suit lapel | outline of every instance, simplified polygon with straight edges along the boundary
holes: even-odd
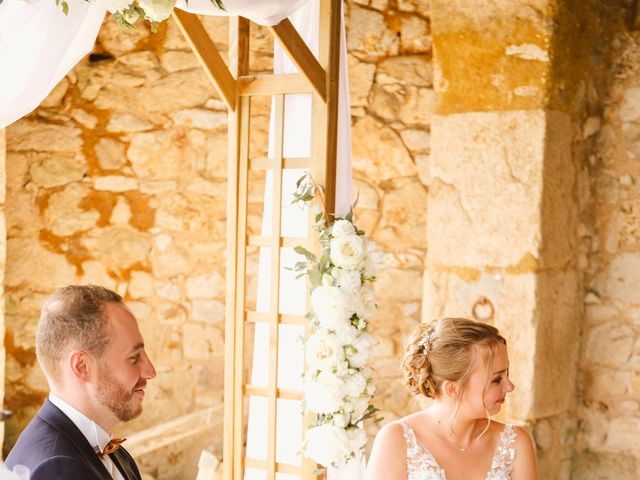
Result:
[[[121,448],[109,455],[112,460],[124,478],[126,480],[139,480],[140,478],[134,471],[129,461],[130,456],[128,454],[124,449],[125,448]]]
[[[70,419],[59,409],[47,399],[38,413],[38,416],[45,422],[49,424],[61,433],[66,436],[78,451],[82,458],[89,464],[93,465],[101,474],[105,480],[111,480],[111,476],[107,469],[93,449],[93,448],[82,433]]]

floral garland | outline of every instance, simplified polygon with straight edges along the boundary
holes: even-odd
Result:
[[[346,463],[364,450],[367,440],[362,424],[364,420],[374,417],[378,410],[371,403],[375,388],[372,382],[372,369],[366,366],[378,341],[367,331],[367,324],[377,309],[372,284],[376,280],[375,272],[382,258],[379,248],[354,225],[352,211],[343,218],[338,218],[330,225],[326,211],[315,216],[315,228],[319,233],[322,250],[319,258],[300,246],[294,250],[305,257],[305,261],[298,262],[293,269],[301,276],[308,276],[311,294],[311,311],[307,315],[315,331],[306,341],[307,370],[305,374],[305,412],[317,415],[305,435],[304,455],[325,467]],[[317,190],[322,195],[322,191],[308,175],[298,181],[294,202],[311,202]]]
[[[126,28],[134,28],[134,24],[140,20],[147,20],[151,22],[152,31],[156,30],[157,24],[167,19],[174,10],[177,0],[106,0],[107,9],[116,19],[119,25]],[[66,15],[69,9],[68,0],[55,0],[56,5],[61,7],[64,14]],[[224,6],[222,0],[209,0],[219,9],[224,10]],[[24,0],[30,2],[33,0]]]
[[[140,20],[145,19],[150,21],[153,29],[155,29],[156,25],[169,17],[175,7],[177,0],[107,0],[107,8],[114,16],[120,25],[127,28],[133,28],[133,24]],[[223,10],[225,9],[221,0],[209,0],[217,7]]]

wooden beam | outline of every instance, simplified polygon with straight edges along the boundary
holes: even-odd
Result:
[[[237,83],[240,96],[274,95],[279,94],[306,93],[313,93],[313,89],[305,77],[301,74],[294,74],[266,75],[249,75],[240,77]]]
[[[300,36],[295,28],[287,18],[277,25],[268,28],[278,40],[280,44],[297,67],[305,76],[315,91],[324,102],[326,99],[326,72]]]
[[[197,15],[189,13],[179,9],[174,9],[172,15],[177,24],[205,71],[210,80],[229,109],[233,111],[236,107],[235,95],[236,83],[215,45],[204,28]]]

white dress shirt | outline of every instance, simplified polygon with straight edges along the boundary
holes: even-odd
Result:
[[[76,426],[86,438],[94,450],[99,449],[99,451],[103,451],[105,447],[111,439],[110,435],[98,425],[75,408],[51,392],[49,395],[49,401],[62,411]],[[109,456],[105,455],[101,460],[114,480],[125,480]]]

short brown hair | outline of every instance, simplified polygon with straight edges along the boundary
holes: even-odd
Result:
[[[94,285],[71,285],[59,289],[46,301],[42,308],[36,334],[36,352],[38,360],[47,377],[56,382],[60,380],[59,363],[65,347],[71,344],[86,351],[94,356],[100,356],[108,342],[108,336],[106,330],[106,318],[103,308],[108,303],[123,303],[123,299],[119,294],[103,287]]]

